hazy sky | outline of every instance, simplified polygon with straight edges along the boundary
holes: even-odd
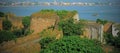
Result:
[[[67,2],[120,2],[120,0],[57,0],[59,3],[60,1]],[[53,2],[55,0],[0,0],[1,1],[10,2],[23,1],[27,1],[38,2],[36,1],[45,2]]]

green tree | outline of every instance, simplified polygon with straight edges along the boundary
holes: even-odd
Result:
[[[74,35],[80,35],[84,32],[83,31],[82,27],[83,29],[83,23],[82,25],[79,21],[79,23],[75,23],[73,18],[68,18],[70,19],[60,21],[58,25],[59,25],[59,26],[62,30],[63,31],[63,35],[69,36]]]
[[[100,24],[105,25],[108,21],[107,20],[97,19],[96,22]]]
[[[22,23],[24,27],[23,31],[24,29],[24,35],[28,35],[30,32],[30,28],[29,30],[31,18],[29,16],[25,16],[22,20]]]
[[[60,18],[60,20],[67,18],[72,17],[77,13],[79,13],[75,10],[71,11],[63,10],[57,10],[56,12],[57,14]],[[69,15],[69,16],[68,17],[68,15]]]
[[[56,40],[51,43],[47,45],[47,48],[41,50],[40,53],[104,53],[104,52],[99,44],[96,44],[95,41],[87,39],[80,38],[79,36],[67,36],[65,37],[61,38],[63,39]]]
[[[0,17],[4,17],[6,15],[2,12],[0,12]]]
[[[43,9],[39,12],[55,12],[54,9]]]
[[[68,12],[69,11],[63,10],[58,10],[56,11],[57,15],[61,18],[59,19],[64,19],[64,16],[66,16]]]
[[[3,30],[10,30],[12,26],[11,20],[10,22],[8,19],[4,19],[6,20],[3,20],[2,24]]]
[[[25,29],[27,29],[30,25],[30,17],[29,16],[25,16],[22,20],[22,24],[23,24]]]
[[[15,40],[16,37],[12,32],[3,30],[4,31],[0,31],[0,43],[4,42],[5,41]]]

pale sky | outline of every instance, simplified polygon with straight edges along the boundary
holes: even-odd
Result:
[[[60,1],[67,2],[120,2],[120,0],[57,0],[59,3]],[[0,1],[11,2],[22,1],[22,2],[25,1],[38,2],[36,1],[45,2],[53,2],[55,0],[0,0]]]

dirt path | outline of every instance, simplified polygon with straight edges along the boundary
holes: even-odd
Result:
[[[17,45],[11,48],[11,49],[15,47],[23,47],[28,45],[32,43],[37,43],[41,40],[39,39],[41,38],[30,41],[24,43],[19,45]]]
[[[37,50],[38,49],[39,51],[40,47],[39,43],[40,39],[39,35],[30,35],[27,37],[23,37],[19,39],[18,39],[16,43],[13,42],[15,41],[11,41],[12,43],[7,42],[7,43],[4,44],[4,46],[1,46],[0,51],[0,53],[18,53],[24,50],[28,50],[30,51],[28,52],[27,53],[29,53],[31,51],[30,50],[34,49],[32,50],[36,49]],[[25,53],[27,52],[26,51],[24,52],[21,53],[24,53]],[[14,44],[13,45],[13,43],[14,43]],[[16,52],[14,52],[14,51],[15,51]]]
[[[105,45],[104,44],[103,49],[105,52],[106,53],[108,53],[113,50],[114,46]]]

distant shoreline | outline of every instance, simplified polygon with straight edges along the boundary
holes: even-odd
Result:
[[[91,6],[89,5],[29,5],[27,6],[0,6],[1,7],[30,7],[39,6],[37,7],[42,6]],[[90,5],[93,6],[116,6],[120,7],[120,5]]]

